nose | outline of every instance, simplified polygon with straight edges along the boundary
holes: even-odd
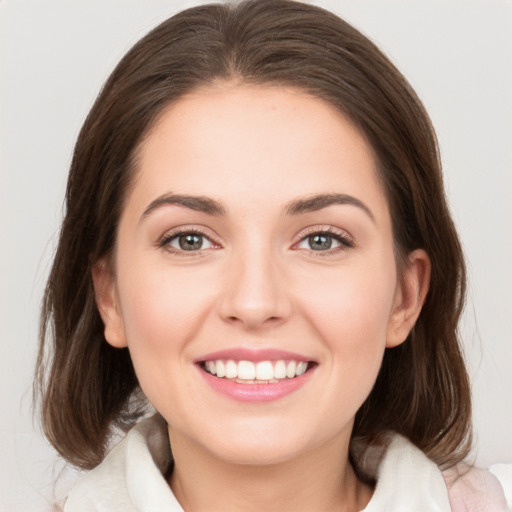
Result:
[[[234,254],[228,270],[230,276],[225,282],[225,287],[221,295],[220,304],[220,315],[223,321],[238,325],[247,330],[255,330],[270,326],[276,326],[286,321],[291,313],[291,303],[284,273],[280,269],[276,256],[269,251],[260,251],[249,254]]]

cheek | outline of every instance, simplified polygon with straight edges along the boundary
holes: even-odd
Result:
[[[135,366],[143,369],[145,363],[151,360],[166,368],[177,362],[188,342],[194,338],[208,309],[206,305],[211,302],[211,287],[199,277],[178,269],[173,269],[157,264],[150,264],[146,262],[144,266],[135,264],[126,267],[125,275],[119,281],[125,285],[119,292],[122,302],[121,306],[127,341]],[[136,272],[129,269],[138,269]]]
[[[195,274],[178,269],[171,269],[156,262],[149,265],[147,261],[142,265],[130,265],[125,267],[125,275],[118,281],[124,284],[118,295],[123,298],[121,306],[126,337],[130,354],[139,383],[144,393],[153,406],[169,420],[173,417],[173,409],[180,410],[187,407],[190,374],[183,373],[183,361],[190,358],[189,349],[203,323],[211,300],[212,286]]]
[[[315,275],[315,283],[305,283],[305,287],[298,294],[306,305],[305,310],[318,319],[325,326],[351,335],[350,339],[360,336],[368,337],[370,329],[382,330],[386,328],[392,308],[395,291],[396,275],[390,268],[380,269],[374,267],[373,271],[366,268],[357,269],[352,268],[342,269],[338,272],[332,272],[325,275],[324,279],[319,279],[319,275]]]
[[[389,264],[385,261],[376,261],[374,265],[354,266],[342,268],[336,273],[330,272],[321,279],[317,273],[314,287],[310,285],[299,291],[297,295],[302,298],[301,307],[303,314],[308,318],[309,324],[313,326],[333,357],[333,365],[344,368],[347,376],[377,375],[385,348],[388,326],[393,306],[396,286],[396,275],[393,258]]]

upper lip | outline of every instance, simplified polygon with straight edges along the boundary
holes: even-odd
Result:
[[[302,361],[306,362],[313,361],[309,358],[300,354],[288,351],[273,349],[259,349],[237,348],[233,348],[231,349],[226,349],[209,353],[196,359],[195,362],[200,363],[205,361],[224,360],[231,360],[240,361],[242,360],[254,362],[266,361],[289,360]]]

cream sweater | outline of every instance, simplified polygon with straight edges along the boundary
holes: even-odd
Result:
[[[471,469],[460,476],[457,467],[444,474],[417,448],[400,435],[391,434],[385,446],[369,449],[360,444],[353,447],[358,466],[377,481],[373,497],[363,512],[502,512],[507,510],[502,489],[496,478],[484,470]],[[75,486],[68,497],[64,507],[64,512],[184,512],[163,476],[171,460],[166,427],[162,418],[157,415],[139,422],[108,455],[102,463],[83,477]]]

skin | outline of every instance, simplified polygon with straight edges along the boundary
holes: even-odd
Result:
[[[429,286],[429,257],[420,249],[407,256],[403,274],[398,276],[388,204],[377,174],[377,165],[371,148],[354,126],[333,107],[296,89],[227,83],[200,89],[165,109],[139,148],[139,169],[121,216],[113,265],[99,261],[93,273],[98,306],[104,321],[106,341],[117,347],[128,346],[143,392],[167,421],[176,466],[169,483],[185,510],[361,510],[369,501],[372,490],[358,481],[348,461],[348,447],[355,414],[371,390],[378,373],[385,348],[402,344],[417,318]],[[213,351],[240,348],[271,348],[297,352],[318,363],[306,384],[293,393],[272,402],[246,403],[223,396],[206,385],[194,360]],[[222,205],[225,215],[213,215],[178,205],[162,204],[144,215],[149,205],[165,193],[210,197]],[[334,204],[318,210],[290,216],[285,207],[293,200],[334,193],[350,195],[366,206]],[[196,230],[206,237],[199,252],[180,251],[175,229]],[[347,245],[334,241],[330,250],[312,250],[309,234],[328,231],[351,242]]]

